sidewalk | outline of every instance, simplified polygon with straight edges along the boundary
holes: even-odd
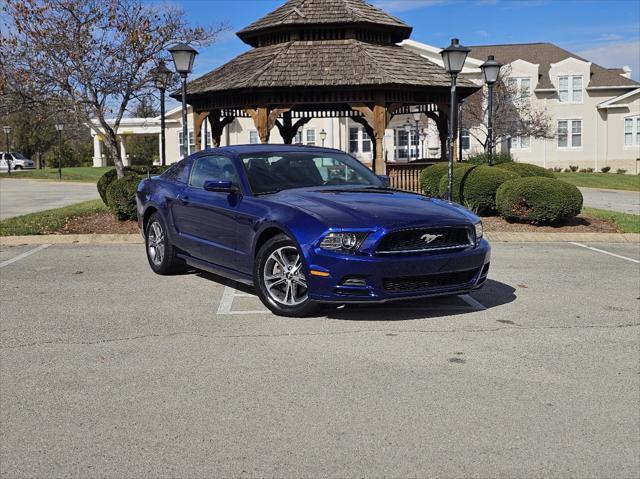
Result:
[[[588,188],[580,187],[584,200],[584,206],[595,208],[640,215],[640,192],[618,190],[606,189]],[[640,182],[640,178],[637,180]]]

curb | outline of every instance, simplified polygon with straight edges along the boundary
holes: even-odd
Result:
[[[542,233],[520,232],[486,232],[485,237],[490,241],[498,243],[523,242],[576,242],[599,243],[640,243],[640,234],[634,233]],[[9,246],[51,244],[76,244],[80,245],[89,244],[101,245],[118,244],[143,244],[144,242],[141,236],[137,234],[85,234],[83,235],[45,235],[0,237],[0,246]]]

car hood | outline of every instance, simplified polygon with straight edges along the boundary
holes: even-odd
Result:
[[[477,217],[462,207],[445,201],[407,192],[388,189],[363,188],[359,189],[333,189],[309,188],[305,189],[286,190],[270,196],[273,201],[304,210],[329,226],[339,228],[358,228],[381,227],[389,229],[404,227],[432,225],[436,226],[469,224],[478,221]]]

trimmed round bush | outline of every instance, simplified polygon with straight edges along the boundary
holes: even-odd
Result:
[[[158,175],[164,172],[169,166],[163,166],[153,165],[148,167],[144,166],[132,166],[124,168],[124,176],[135,175],[142,177],[146,177],[148,171],[150,175]],[[97,189],[102,200],[108,207],[107,189],[112,182],[117,179],[117,173],[115,168],[114,168],[104,173],[99,179],[97,183]]]
[[[135,193],[142,178],[136,175],[128,174],[122,178],[112,181],[109,185],[106,192],[107,200],[107,205],[114,215],[120,220],[135,219],[137,216]]]
[[[444,162],[427,167],[420,173],[420,184],[424,193],[429,196],[438,197],[440,194],[439,187],[442,177],[447,177],[448,169],[448,163]],[[454,163],[454,172],[461,168],[467,168],[471,166],[463,163]]]
[[[488,153],[483,152],[470,155],[465,161],[469,163],[478,165],[483,164],[488,164]],[[507,153],[494,153],[492,159],[492,165],[504,164],[505,163],[510,163],[514,161],[513,157]]]
[[[111,169],[104,173],[99,179],[97,183],[97,188],[100,196],[105,205],[108,205],[107,194],[107,189],[110,184],[117,178],[117,173],[115,169]]]
[[[551,224],[574,217],[580,213],[583,203],[583,198],[578,188],[573,185],[555,179],[540,177],[528,177],[511,180],[502,184],[496,193],[496,206],[501,215],[506,219],[537,224]]]
[[[453,194],[453,201],[457,202],[475,212],[491,212],[495,210],[495,200],[497,189],[505,182],[512,179],[518,178],[517,174],[495,167],[490,167],[486,165],[477,166],[469,165],[464,169],[459,169],[454,171]],[[446,176],[440,180],[439,191],[442,196],[446,195],[447,185],[447,178]]]
[[[554,173],[545,169],[545,168],[530,164],[524,163],[517,163],[514,162],[510,163],[504,163],[495,166],[504,170],[509,171],[518,175],[521,177],[540,177],[555,178]]]

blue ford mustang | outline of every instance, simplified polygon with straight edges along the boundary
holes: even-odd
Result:
[[[384,177],[378,177],[354,158],[336,149],[278,145],[250,145],[205,150],[177,163],[160,176],[142,180],[136,194],[140,230],[144,236],[149,264],[157,274],[171,274],[186,266],[212,272],[254,286],[262,302],[276,314],[287,316],[305,316],[314,313],[321,303],[378,302],[398,299],[467,293],[485,283],[489,268],[490,246],[482,237],[482,225],[479,218],[461,206],[444,201],[388,188]]]

